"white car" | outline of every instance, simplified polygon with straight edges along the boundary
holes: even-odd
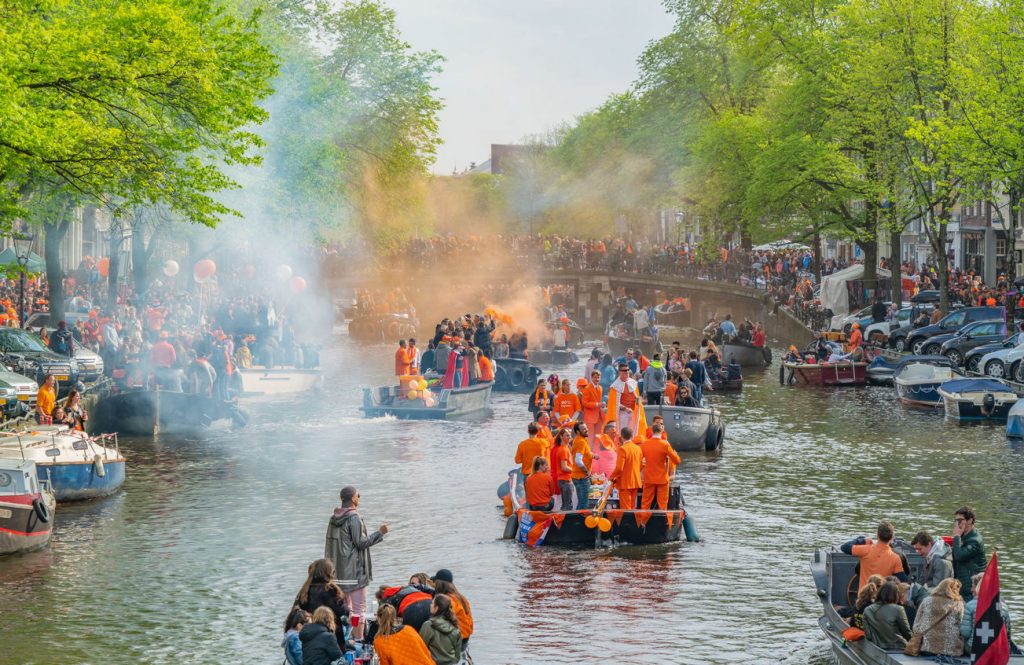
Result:
[[[914,307],[912,306],[906,306],[897,311],[896,318],[892,321],[885,321],[871,324],[863,331],[863,339],[870,341],[872,334],[879,334],[886,338],[892,331],[910,323],[911,317]]]
[[[21,374],[3,369],[0,373],[0,381],[11,386],[16,390],[19,401],[34,406],[37,400],[38,386],[37,382]]]
[[[1024,365],[1020,362],[1024,357],[1024,344],[1010,348],[1002,349],[989,353],[982,357],[978,363],[978,369],[981,373],[994,378],[1003,378],[1021,381],[1024,377]]]

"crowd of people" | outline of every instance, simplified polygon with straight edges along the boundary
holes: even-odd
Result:
[[[906,557],[899,549],[894,549],[895,529],[890,522],[879,523],[875,539],[861,537],[843,544],[840,551],[858,558],[859,564],[855,601],[849,606],[837,606],[840,615],[846,618],[851,628],[845,634],[847,639],[867,639],[885,650],[906,650],[909,642],[921,655],[957,657],[970,654],[978,592],[987,563],[984,544],[976,526],[976,516],[972,507],[964,506],[955,511],[951,542],[924,531],[917,532],[909,544],[924,561],[919,573],[911,580],[911,570]],[[1011,626],[1006,605],[1001,602],[999,609],[1009,637]]]
[[[354,486],[346,486],[340,492],[340,504],[329,518],[324,557],[309,564],[306,577],[285,620],[282,644],[286,665],[331,665],[377,662],[381,665],[455,665],[472,662],[467,649],[474,627],[471,605],[463,593],[456,587],[453,573],[444,567],[431,576],[424,573],[414,573],[404,585],[380,585],[374,595],[375,611],[368,604],[368,590],[373,577],[371,548],[382,542],[389,529],[386,523],[370,534],[359,513],[360,493]]]

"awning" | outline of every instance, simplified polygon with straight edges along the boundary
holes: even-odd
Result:
[[[46,269],[46,265],[44,260],[35,253],[30,252],[28,256],[26,267],[27,271],[31,273],[43,273]],[[9,267],[17,267],[21,265],[18,259],[15,249],[12,247],[8,247],[0,253],[0,266]]]

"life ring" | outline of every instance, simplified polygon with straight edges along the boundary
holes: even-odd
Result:
[[[525,371],[520,367],[515,367],[508,371],[508,386],[514,389],[523,386],[525,381]]]
[[[762,355],[766,365],[770,365],[772,361],[773,355],[772,357],[772,352],[770,348],[766,346],[762,347]]]
[[[40,521],[44,523],[49,523],[50,519],[49,510],[42,498],[33,498],[32,505],[33,510]]]
[[[779,372],[779,381],[780,385],[785,385],[785,373],[786,369],[784,365],[780,365]]]
[[[499,389],[507,388],[508,374],[504,367],[499,365],[495,367],[494,380],[494,388]]]
[[[100,454],[94,455],[93,464],[95,468],[96,475],[100,478],[104,478],[106,474],[105,466],[102,458]]]
[[[722,441],[722,434],[719,425],[715,424],[711,424],[706,432],[705,443],[705,450],[710,452],[718,449]]]

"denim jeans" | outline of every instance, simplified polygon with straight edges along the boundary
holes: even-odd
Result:
[[[559,480],[557,486],[561,499],[559,510],[567,511],[572,509],[572,490],[573,484],[568,480]]]
[[[583,510],[589,508],[589,497],[591,485],[591,481],[588,477],[581,479],[574,479],[572,482],[575,488],[577,497],[577,510]]]

